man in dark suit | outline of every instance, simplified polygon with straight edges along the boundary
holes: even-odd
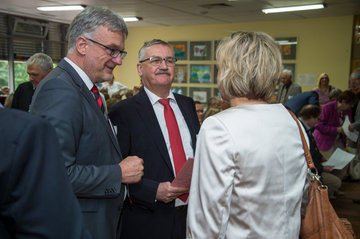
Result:
[[[166,239],[185,238],[187,205],[186,196],[178,197],[189,191],[185,188],[173,187],[171,183],[176,175],[178,158],[175,154],[180,149],[183,153],[183,160],[194,156],[196,137],[200,127],[193,100],[188,97],[172,93],[170,89],[174,78],[174,69],[176,60],[169,44],[163,41],[155,39],[145,43],[139,52],[139,62],[136,67],[144,85],[138,94],[126,100],[121,101],[110,110],[109,117],[117,127],[118,133],[117,137],[124,157],[131,155],[137,155],[144,159],[144,176],[140,182],[136,184],[129,185],[130,198],[124,207],[121,237],[134,239],[147,238]],[[176,118],[170,122],[178,124],[177,130],[168,130],[167,126],[169,122],[164,109],[170,109],[163,106],[163,100],[169,103]],[[181,139],[177,145],[172,144],[172,131],[180,131]]]
[[[1,154],[0,165],[0,238],[4,239],[11,238],[51,238],[55,239],[72,238],[90,238],[89,233],[84,230],[82,217],[79,205],[74,195],[63,166],[59,144],[54,130],[47,121],[24,112],[0,108],[0,150]]]
[[[29,76],[29,81],[23,83],[18,86],[14,94],[12,102],[11,108],[20,109],[20,110],[29,111],[30,104],[35,90],[38,85],[46,76],[53,68],[53,62],[50,56],[43,53],[36,53],[29,58],[26,63],[27,65],[27,72]]]
[[[58,136],[67,171],[69,177],[83,213],[85,224],[94,238],[118,238],[120,215],[124,199],[125,187],[121,183],[134,183],[140,181],[143,171],[143,160],[135,156],[128,157],[123,160],[119,146],[115,135],[115,131],[103,110],[102,101],[95,84],[112,79],[112,71],[117,65],[121,65],[126,53],[124,49],[124,42],[127,35],[127,28],[122,18],[107,8],[93,7],[88,7],[76,16],[69,28],[69,48],[67,56],[58,65],[39,85],[35,92],[30,110],[34,114],[39,115],[49,120],[54,127]]]

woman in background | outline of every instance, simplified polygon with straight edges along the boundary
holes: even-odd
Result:
[[[321,73],[318,80],[318,87],[314,88],[313,91],[317,92],[319,96],[319,103],[321,107],[330,101],[329,96],[330,92],[336,88],[330,85],[329,84],[329,78],[328,74],[324,73]]]
[[[230,108],[208,118],[203,124],[198,137],[189,199],[188,214],[188,236],[196,239],[221,238],[299,238],[301,215],[301,205],[305,187],[307,167],[305,160],[303,148],[297,124],[282,104],[269,104],[273,91],[282,71],[281,56],[277,44],[269,35],[259,32],[238,32],[221,42],[217,50],[217,58],[220,78],[219,87],[222,97],[230,102]]]

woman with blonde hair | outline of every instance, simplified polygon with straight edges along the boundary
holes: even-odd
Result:
[[[230,102],[230,108],[209,117],[203,124],[198,137],[189,199],[188,214],[188,236],[196,239],[207,238],[299,238],[302,199],[306,185],[306,177],[307,167],[298,126],[290,114],[282,104],[269,104],[273,92],[282,70],[281,55],[275,40],[265,33],[259,32],[236,32],[229,38],[222,40],[217,50],[217,57],[220,81],[219,86],[222,97]]]
[[[329,102],[330,102],[330,100],[329,95],[331,91],[335,89],[335,87],[330,85],[329,82],[329,78],[328,74],[324,73],[321,73],[318,79],[318,87],[314,88],[313,91],[317,92],[319,96],[319,102],[320,106],[322,106]]]

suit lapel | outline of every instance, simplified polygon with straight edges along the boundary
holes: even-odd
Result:
[[[106,115],[104,115],[94,99],[94,97],[81,78],[74,68],[67,62],[65,60],[61,60],[61,61],[58,66],[59,67],[66,71],[71,76],[71,80],[73,80],[69,82],[71,83],[78,89],[79,89],[80,94],[85,98],[88,103],[88,105],[94,112],[94,113],[98,119],[102,122],[102,125],[109,136],[114,146],[120,155],[121,155],[121,153],[119,145],[117,139],[111,129],[111,127],[108,120],[107,119]]]
[[[145,126],[152,138],[161,155],[169,169],[173,173],[173,170],[169,155],[163,135],[156,116],[150,101],[144,89],[140,89],[142,90],[135,96],[136,108],[137,111],[140,116],[141,120]]]

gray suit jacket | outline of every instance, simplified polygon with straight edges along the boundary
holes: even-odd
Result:
[[[118,164],[122,159],[120,149],[116,138],[112,132],[109,123],[98,106],[92,94],[75,70],[63,59],[56,68],[40,83],[35,92],[30,109],[31,113],[41,116],[49,120],[54,127],[58,136],[68,175],[80,204],[83,213],[85,224],[95,238],[116,238],[119,220],[124,197],[124,187],[121,183],[122,173]]]
[[[279,103],[286,104],[288,100],[292,98],[294,96],[301,93],[302,91],[301,86],[294,82],[292,82],[287,91],[283,102],[280,102],[281,94],[286,90],[285,86],[281,83],[279,87],[278,95],[278,99],[277,100]]]

